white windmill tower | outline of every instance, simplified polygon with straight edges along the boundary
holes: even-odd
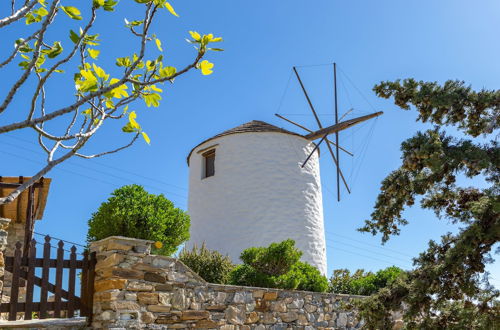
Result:
[[[189,191],[188,212],[191,218],[191,237],[187,246],[206,244],[207,248],[229,255],[233,262],[238,263],[241,252],[248,247],[257,246],[264,246],[290,238],[295,240],[297,246],[303,253],[302,260],[316,267],[325,275],[327,270],[322,198],[319,161],[319,146],[324,140],[337,167],[338,174],[343,180],[343,176],[338,165],[338,149],[336,158],[330,144],[338,148],[338,144],[327,140],[329,134],[335,133],[371,118],[379,116],[381,112],[341,122],[323,129],[297,71],[293,68],[296,74],[320,129],[314,132],[279,115],[279,117],[308,131],[307,135],[298,134],[261,121],[252,121],[219,134],[202,142],[192,149],[187,158],[189,169]]]

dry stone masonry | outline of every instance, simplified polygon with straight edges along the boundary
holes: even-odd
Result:
[[[91,250],[97,252],[96,279],[95,286],[93,328],[104,329],[183,329],[194,328],[199,329],[248,330],[253,329],[258,330],[271,329],[275,330],[296,329],[312,330],[317,329],[356,329],[363,326],[352,311],[343,310],[344,303],[356,297],[341,295],[235,286],[210,284],[205,281],[178,260],[172,258],[150,254],[151,241],[117,237],[110,237],[91,244]]]

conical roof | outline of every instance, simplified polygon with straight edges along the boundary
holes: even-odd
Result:
[[[254,120],[225,131],[210,138],[203,141],[193,148],[188,155],[187,160],[189,166],[189,159],[193,151],[199,146],[211,140],[224,136],[234,134],[246,133],[261,132],[274,132],[288,134],[303,137],[303,136],[297,133],[289,131],[284,129],[262,121]]]

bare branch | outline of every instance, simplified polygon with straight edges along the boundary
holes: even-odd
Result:
[[[26,13],[32,9],[37,2],[37,0],[31,0],[17,11],[11,15],[2,19],[0,19],[0,28],[1,28],[10,24],[16,21],[25,17]],[[12,3],[12,9],[14,9],[13,7],[14,3]]]
[[[132,139],[129,143],[123,146],[113,150],[100,153],[92,155],[84,155],[79,153],[75,153],[75,156],[82,157],[80,158],[90,159],[95,158],[114,153],[118,152],[127,148],[133,145],[138,138],[140,134],[141,133],[137,133]]]
[[[59,4],[60,0],[54,0],[50,9],[49,13],[45,19],[43,23],[37,38],[38,42],[35,48],[32,60],[26,68],[24,73],[19,79],[12,87],[0,107],[0,114],[6,109],[21,86],[27,79],[31,73],[32,70],[35,66],[37,61],[40,54],[40,48],[41,48],[44,35],[49,25],[56,13],[57,9],[57,5]]]
[[[21,193],[32,185],[48,172],[54,167],[67,159],[71,157],[76,153],[77,149],[73,149],[65,154],[59,158],[50,162],[30,179],[15,189],[7,196],[0,199],[0,205],[7,204],[15,200]]]

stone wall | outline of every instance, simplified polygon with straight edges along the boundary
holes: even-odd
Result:
[[[26,235],[24,222],[19,223],[13,220],[2,218],[0,218],[0,225],[4,228],[1,230],[5,233],[1,235],[1,239],[6,241],[6,244],[1,247],[3,255],[8,256],[14,256],[15,247],[16,243],[20,241],[24,246],[25,235]],[[9,302],[12,282],[12,273],[8,272],[5,272],[3,280],[2,293],[1,298],[1,302]],[[22,285],[26,282],[21,280],[18,296],[19,302],[25,302],[26,287]],[[3,318],[6,315],[2,315]]]
[[[0,218],[0,280],[0,293],[3,292],[4,282],[5,265],[4,260],[4,254],[5,250],[7,247],[8,238],[8,234],[7,230],[10,222],[10,219],[2,218]],[[0,301],[1,303],[1,298]]]
[[[92,326],[99,329],[114,328],[132,329],[136,328],[159,329],[177,329],[194,328],[236,330],[291,329],[356,329],[362,326],[353,313],[342,309],[343,302],[351,300],[352,296],[234,286],[211,284],[207,283],[178,260],[167,257],[150,255],[150,247],[152,242],[121,237],[111,237],[91,244],[91,250],[97,252],[96,278],[94,300],[94,314]]]

